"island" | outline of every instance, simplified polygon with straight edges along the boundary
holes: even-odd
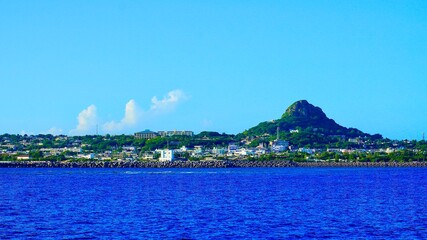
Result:
[[[343,127],[327,116],[320,107],[315,106],[303,99],[290,105],[279,119],[262,122],[238,134],[231,134],[206,131],[195,134],[191,131],[156,131],[144,130],[131,135],[96,135],[74,136],[42,134],[36,135],[4,134],[0,136],[0,167],[155,167],[309,167],[325,166],[330,167],[390,167],[394,166],[405,167],[426,167],[427,145],[426,140],[392,140],[381,136],[383,135],[365,133],[355,128]]]

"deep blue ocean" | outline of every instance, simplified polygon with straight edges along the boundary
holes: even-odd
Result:
[[[164,239],[293,239],[299,238],[380,239],[427,239],[427,168],[245,168],[241,169],[0,169],[0,239],[16,238],[57,239],[83,238]]]

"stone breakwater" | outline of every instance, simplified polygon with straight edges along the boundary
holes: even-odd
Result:
[[[295,167],[427,167],[427,162],[295,162]]]
[[[0,161],[0,168],[239,168],[262,167],[427,167],[427,162],[298,162],[281,160],[261,161],[240,160],[236,161],[228,160],[224,161],[179,161],[169,162],[147,161],[137,161],[133,162],[119,161],[107,162],[109,161],[88,161],[76,162],[64,161],[60,162],[50,161]]]

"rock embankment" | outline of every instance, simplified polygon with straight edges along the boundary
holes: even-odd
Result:
[[[170,162],[148,161],[86,161],[76,162],[64,161],[60,162],[50,161],[16,161],[12,162],[0,162],[0,167],[9,168],[220,168],[231,167],[224,161],[201,161],[197,162],[191,161],[178,161]]]
[[[294,162],[295,167],[427,167],[427,162]]]
[[[132,162],[120,161],[115,161],[111,162],[107,161],[84,161],[78,162],[64,161],[60,162],[50,161],[0,161],[0,168],[239,168],[262,167],[427,167],[427,162],[298,162],[281,160],[261,161],[240,160],[238,161],[227,160],[225,161],[179,161],[169,162],[147,161],[136,161]]]

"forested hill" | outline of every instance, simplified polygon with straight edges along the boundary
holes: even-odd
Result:
[[[268,135],[272,136],[275,135],[278,127],[281,134],[290,133],[291,130],[298,135],[313,134],[325,137],[358,138],[382,139],[382,136],[378,134],[372,135],[365,133],[355,128],[347,128],[338,124],[332,119],[328,118],[321,108],[315,106],[304,100],[300,100],[288,107],[281,117],[282,118],[276,120],[263,122],[254,127],[251,128],[242,133],[244,136],[255,137]]]

